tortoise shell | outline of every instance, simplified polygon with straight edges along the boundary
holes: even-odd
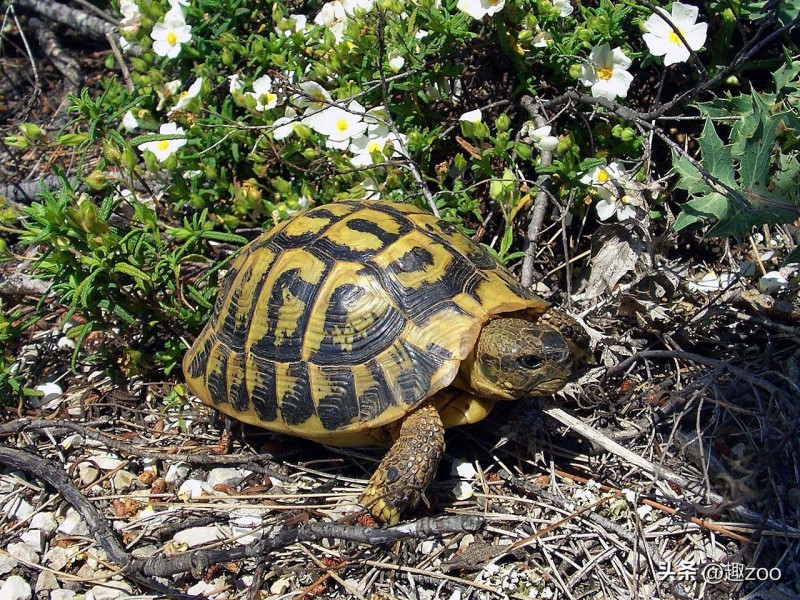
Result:
[[[546,311],[548,304],[521,286],[490,254],[451,225],[409,204],[348,200],[315,208],[286,220],[245,246],[233,261],[221,287],[211,319],[186,355],[183,365],[189,389],[205,403],[238,420],[271,430],[328,443],[347,445],[360,439],[355,433],[380,428],[399,419],[424,400],[453,382],[460,364],[474,346],[484,322],[501,313],[526,311],[534,317]]]

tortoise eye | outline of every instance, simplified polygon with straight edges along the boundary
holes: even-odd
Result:
[[[519,364],[525,368],[530,370],[534,370],[540,368],[543,362],[542,358],[536,355],[526,355],[518,358]]]

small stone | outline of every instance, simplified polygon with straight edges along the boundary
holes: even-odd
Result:
[[[57,527],[57,523],[53,512],[41,512],[34,514],[30,521],[30,529],[37,529],[42,531],[45,537],[47,537],[55,531]]]
[[[3,507],[3,512],[11,519],[24,520],[30,517],[34,511],[32,505],[20,497],[15,497],[8,501]]]
[[[43,561],[45,565],[56,571],[63,570],[71,561],[78,552],[79,551],[77,547],[66,548],[53,545],[43,557]]]
[[[119,492],[127,490],[132,486],[134,481],[137,481],[137,476],[125,470],[119,470],[112,478],[112,482],[116,491]]]
[[[10,556],[22,563],[26,563],[39,564],[40,559],[34,548],[23,542],[10,543],[7,548],[7,551]]]
[[[62,523],[58,526],[57,531],[60,533],[71,536],[89,536],[90,534],[88,526],[82,516],[73,508],[69,508]]]
[[[168,483],[175,483],[179,480],[185,479],[188,475],[189,471],[189,467],[184,464],[186,463],[178,463],[169,466],[164,476],[164,480]]]
[[[115,457],[107,455],[99,455],[88,457],[86,460],[94,465],[101,470],[106,471],[117,469],[123,466],[126,462]]]
[[[40,554],[43,550],[45,537],[40,529],[30,529],[20,534],[20,539],[29,546],[36,552]]]
[[[31,600],[32,596],[32,591],[30,585],[22,577],[15,575],[11,575],[0,588],[0,597],[3,600]]]
[[[66,589],[57,589],[50,592],[50,600],[72,600],[76,594],[76,592],[72,590]]]
[[[57,340],[57,348],[60,350],[74,350],[75,346],[75,341],[65,336],[63,336]]]
[[[261,517],[251,516],[241,516],[230,520],[231,534],[237,544],[243,545],[247,545],[262,538],[263,536],[263,529],[261,529],[262,521]]]
[[[144,559],[149,558],[153,556],[159,552],[158,546],[150,545],[146,545],[144,546],[138,547],[131,550],[131,555],[135,558],[140,559]]]
[[[87,462],[83,462],[78,465],[77,471],[81,482],[84,486],[89,485],[96,481],[99,475],[99,469],[93,464]]]
[[[35,586],[37,597],[43,597],[44,592],[49,592],[59,588],[58,580],[52,572],[48,570],[43,570],[38,575]]]
[[[62,388],[57,383],[49,382],[36,386],[36,390],[42,393],[42,396],[37,399],[40,405],[47,404],[55,400],[57,400],[62,396],[63,392]]]
[[[285,576],[280,578],[271,584],[270,589],[270,593],[277,595],[281,595],[285,593],[292,588],[292,576]]]
[[[202,581],[190,587],[187,591],[188,594],[195,595],[216,600],[222,600],[230,595],[225,590],[227,586],[227,582],[225,581],[225,577],[220,577],[210,582]]]
[[[204,495],[214,495],[214,490],[209,484],[203,481],[192,479],[183,482],[178,490],[176,494],[182,501],[187,502],[191,500],[198,499]]]
[[[116,600],[129,597],[132,590],[126,583],[119,581],[109,581],[105,584],[92,587],[85,595],[85,600]]]
[[[4,552],[0,552],[0,575],[4,575],[10,572],[18,565],[17,561],[10,556]]]
[[[249,476],[251,472],[246,470],[233,468],[215,468],[210,471],[206,482],[212,487],[219,485],[234,487],[240,484],[245,477]]]
[[[186,529],[175,534],[172,539],[177,544],[185,544],[190,548],[226,539],[228,535],[222,531],[221,527],[215,526],[209,527],[197,527]]]

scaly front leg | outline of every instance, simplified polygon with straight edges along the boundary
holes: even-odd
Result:
[[[392,525],[396,524],[403,512],[416,506],[428,485],[433,480],[445,447],[444,438],[444,427],[438,411],[431,403],[426,403],[407,415],[394,437],[394,443],[371,478],[360,499],[360,503],[365,506],[378,521]]]

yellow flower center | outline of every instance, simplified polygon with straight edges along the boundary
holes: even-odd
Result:
[[[369,153],[371,153],[382,150],[381,149],[380,144],[374,141],[372,141],[368,143],[367,149]]]
[[[167,34],[166,39],[167,43],[172,46],[176,45],[177,41],[177,34],[173,31],[171,31]]]
[[[167,140],[160,140],[162,141],[158,141],[157,146],[158,149],[164,151],[168,149],[169,147],[169,141]]]
[[[607,67],[602,67],[598,69],[598,76],[599,78],[604,80],[608,80],[612,77],[613,73],[612,69]]]
[[[604,169],[602,169],[597,172],[596,178],[599,183],[604,183],[609,180],[609,176],[608,172]]]
[[[669,34],[668,38],[671,43],[677,45],[682,45],[682,42],[680,38],[674,30],[669,33]],[[680,33],[683,34],[683,32]]]
[[[271,103],[277,99],[277,95],[270,92],[268,92],[265,94],[267,101],[268,104]]]
[[[345,131],[349,128],[349,124],[345,118],[340,118],[336,123],[336,129],[341,132]]]

